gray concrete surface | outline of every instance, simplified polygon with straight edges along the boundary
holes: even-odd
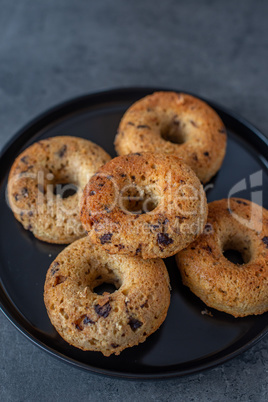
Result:
[[[260,0],[195,1],[155,0],[101,0],[97,1],[75,0],[0,0],[0,148],[4,145],[19,128],[39,113],[64,100],[82,94],[116,87],[135,86],[163,86],[179,88],[199,94],[238,112],[268,135],[268,78],[268,40],[267,27],[268,1]],[[62,363],[45,353],[31,343],[22,335],[0,313],[0,401],[6,401],[144,401],[268,401],[268,341],[267,337],[242,355],[212,370],[180,379],[147,382],[119,380],[92,375]]]

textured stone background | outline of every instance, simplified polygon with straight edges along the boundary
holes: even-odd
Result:
[[[268,2],[264,0],[202,0],[165,0],[109,0],[92,1],[88,0],[0,0],[0,148],[24,124],[41,112],[54,105],[69,98],[89,92],[123,86],[163,86],[179,88],[199,94],[238,112],[268,135],[268,77],[268,43],[267,26]],[[242,355],[223,365],[203,373],[184,378],[157,382],[126,381],[95,376],[59,362],[33,345],[23,336],[0,313],[0,401],[100,401],[122,400],[183,401],[268,401],[268,337]]]

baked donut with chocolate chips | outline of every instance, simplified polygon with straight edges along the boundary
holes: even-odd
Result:
[[[173,255],[191,243],[203,230],[207,216],[207,204],[204,189],[194,172],[176,155],[161,153],[136,153],[115,158],[100,168],[96,174],[90,179],[84,191],[81,204],[81,220],[92,242],[101,246],[108,252],[112,254],[125,254],[131,256],[139,255],[143,258],[167,257]]]
[[[105,163],[110,160],[110,156],[99,146],[86,139],[68,136],[60,136],[42,140],[33,144],[22,152],[16,159],[11,168],[8,181],[8,197],[10,206],[16,219],[22,224],[25,229],[29,230],[39,239],[50,243],[67,244],[85,235],[79,216],[79,203],[83,189],[91,176]]]
[[[222,121],[216,112],[206,103],[195,97],[184,93],[166,92],[156,92],[141,99],[134,103],[125,113],[120,123],[115,141],[115,147],[118,154],[121,155],[138,152],[161,152],[174,153],[180,157],[194,170],[201,182],[206,183],[217,173],[221,166],[225,155],[227,138],[226,134],[226,130]]]
[[[209,204],[208,220],[203,234],[193,243],[177,254],[176,259],[184,284],[208,306],[238,317],[261,314],[268,311],[268,211],[260,206],[245,199],[232,198],[213,202]],[[241,253],[240,262],[237,258],[236,264],[227,258],[231,249],[234,257],[234,251]]]
[[[169,278],[164,262],[160,259],[144,260],[138,257],[128,257],[120,255],[109,255],[99,246],[93,245],[87,236],[71,244],[60,253],[50,267],[47,273],[44,294],[45,305],[51,322],[59,334],[70,344],[83,350],[102,352],[104,356],[117,355],[125,349],[145,341],[147,337],[158,329],[166,317],[170,301]],[[96,288],[104,283],[113,283],[116,289],[113,293],[106,292],[99,294],[95,292]]]

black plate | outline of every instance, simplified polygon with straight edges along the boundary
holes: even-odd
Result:
[[[202,315],[205,305],[186,288],[182,286],[174,258],[167,259],[166,263],[171,277],[172,291],[171,304],[166,321],[159,330],[148,338],[146,342],[123,352],[120,356],[104,357],[99,352],[83,352],[67,344],[56,332],[49,321],[43,301],[43,288],[46,272],[50,264],[63,247],[44,243],[36,239],[16,221],[6,202],[5,195],[7,176],[11,165],[17,155],[25,148],[39,139],[59,135],[72,135],[84,137],[97,143],[114,157],[113,141],[119,121],[124,111],[135,101],[153,91],[153,89],[120,89],[81,97],[65,103],[52,109],[35,120],[23,129],[11,140],[2,153],[0,164],[1,183],[0,204],[1,217],[0,228],[0,300],[2,311],[19,330],[37,345],[57,357],[78,367],[98,373],[129,378],[164,378],[189,374],[214,366],[227,360],[245,350],[264,336],[268,329],[267,314],[240,319],[209,309],[214,316]],[[214,104],[211,104],[222,118],[228,130],[228,145],[227,154],[221,170],[211,183],[211,188],[207,189],[208,202],[226,197],[235,184],[246,178],[247,188],[233,195],[251,199],[251,196],[268,188],[267,164],[265,158],[268,148],[267,140],[258,130],[242,119]],[[250,188],[250,175],[256,173],[259,178],[256,188]],[[262,198],[267,209],[267,193]]]

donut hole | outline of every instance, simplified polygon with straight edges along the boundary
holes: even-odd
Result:
[[[65,199],[73,196],[77,193],[80,186],[80,181],[76,173],[72,172],[67,172],[65,175],[62,171],[52,170],[46,175],[44,183],[42,179],[38,186],[38,190],[44,194],[48,194],[49,199],[51,195],[58,196],[62,199]]]
[[[98,276],[92,283],[92,288],[93,292],[99,295],[104,295],[102,294],[107,293],[111,294],[118,290],[121,287],[122,283],[121,279],[118,276],[117,278],[116,274],[111,270],[108,271]]]
[[[146,187],[129,186],[121,191],[120,205],[122,210],[125,212],[133,214],[143,214],[148,213],[152,211],[157,207],[159,202],[158,199],[158,195]]]
[[[166,141],[168,141],[175,144],[182,144],[186,142],[186,136],[177,120],[173,120],[172,122],[162,125],[160,129],[160,134],[162,138]]]
[[[228,249],[223,252],[224,257],[231,262],[237,265],[241,265],[245,263],[245,262],[241,253],[237,250],[232,249]]]
[[[67,182],[63,183],[61,182],[59,183],[54,183],[53,186],[53,193],[56,197],[58,195],[63,199],[65,199],[72,196],[76,194],[78,190],[78,186],[76,184]]]
[[[100,285],[96,286],[93,290],[95,294],[101,295],[105,293],[110,293],[110,294],[114,293],[117,289],[117,288],[114,283],[104,282]]]
[[[230,238],[225,239],[223,243],[222,252],[223,250],[223,256],[229,261],[236,265],[240,265],[247,264],[251,259],[251,246],[249,241],[250,240],[245,238],[244,239],[242,235],[237,234],[237,235]]]

